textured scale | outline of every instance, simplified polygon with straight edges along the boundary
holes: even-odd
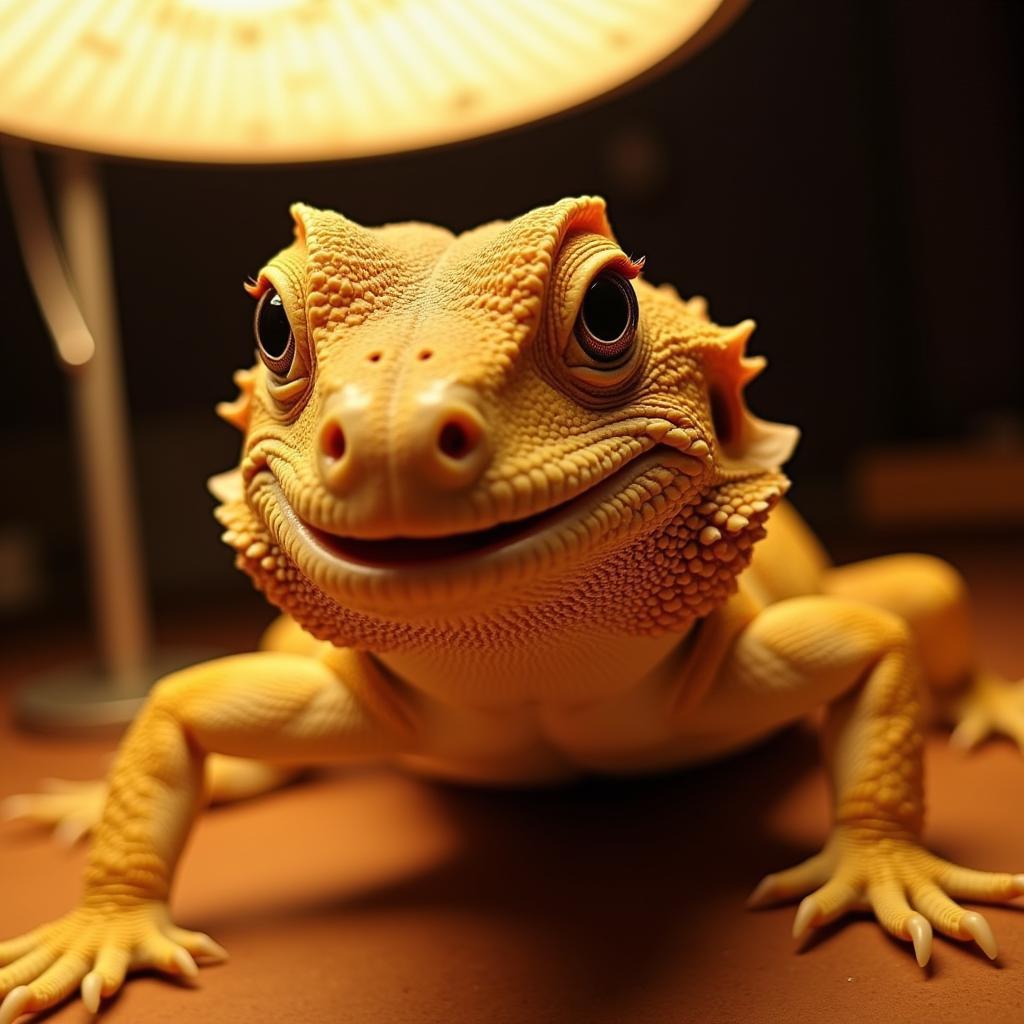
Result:
[[[423,223],[364,228],[338,214],[295,205],[295,242],[267,263],[249,289],[256,298],[275,288],[293,330],[294,359],[237,372],[238,397],[217,411],[244,435],[238,468],[211,480],[224,537],[239,566],[283,613],[256,652],[203,663],[162,680],[125,738],[108,781],[11,798],[8,811],[54,825],[68,837],[95,832],[79,907],[56,921],[0,944],[0,1024],[53,1005],[78,989],[91,1012],[120,988],[129,970],[152,968],[184,978],[225,953],[208,937],[173,925],[167,903],[180,853],[204,801],[250,797],[282,783],[303,763],[373,761],[473,783],[549,783],[591,772],[633,774],[677,768],[730,754],[823,706],[822,747],[833,797],[833,829],[819,854],[761,881],[751,905],[802,898],[792,928],[796,937],[863,905],[925,965],[935,929],[998,955],[987,919],[958,901],[1011,899],[1024,893],[1024,875],[974,871],[943,860],[924,849],[923,708],[933,703],[958,726],[953,738],[967,747],[998,730],[1024,743],[1024,690],[977,667],[971,645],[966,589],[954,569],[932,558],[905,555],[834,568],[783,495],[795,431],[750,414],[743,391],[765,362],[746,353],[753,322],[723,328],[709,319],[706,302],[645,281],[646,266],[620,249],[598,198],[568,200],[458,235]],[[619,363],[589,361],[572,329],[591,282],[610,273],[636,290],[640,324]]]

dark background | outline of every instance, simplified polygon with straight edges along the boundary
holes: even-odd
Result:
[[[912,441],[974,437],[1013,443],[1024,434],[1024,360],[1021,317],[1021,4],[758,0],[708,50],[638,90],[561,119],[449,149],[356,163],[244,169],[105,163],[147,564],[159,606],[226,600],[261,607],[219,543],[203,481],[235,461],[239,437],[212,415],[214,402],[232,396],[231,371],[251,361],[250,304],[240,282],[291,237],[287,204],[296,199],[335,209],[365,224],[418,218],[459,230],[571,194],[602,193],[623,247],[647,257],[648,277],[707,297],[717,322],[758,319],[753,349],[770,357],[770,369],[750,390],[755,412],[801,425],[805,437],[793,462],[794,498],[829,540],[859,529],[849,470],[864,452]],[[64,386],[17,254],[8,208],[0,205],[0,332],[6,378],[1,407],[0,541],[23,550],[38,570],[38,587],[0,609],[9,625],[82,614],[87,593],[78,486]]]

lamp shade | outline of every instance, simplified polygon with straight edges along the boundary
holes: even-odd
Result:
[[[0,0],[0,133],[89,152],[176,161],[250,163],[349,158],[427,147],[494,132],[580,105],[692,53],[725,27],[744,5],[744,0],[31,0]]]

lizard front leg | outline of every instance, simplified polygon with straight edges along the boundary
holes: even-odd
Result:
[[[751,896],[752,905],[803,896],[793,927],[796,938],[859,907],[869,907],[886,932],[913,943],[919,963],[926,964],[931,954],[933,927],[954,938],[975,941],[991,958],[997,955],[996,943],[985,917],[960,906],[955,900],[1005,900],[1024,894],[1024,876],[963,869],[932,854],[920,844],[924,813],[922,713],[917,686],[918,668],[908,630],[896,616],[860,603],[822,596],[787,600],[762,612],[737,641],[724,667],[725,689],[734,697],[769,687],[783,704],[804,685],[835,695],[828,708],[823,730],[823,749],[831,780],[834,809],[834,827],[823,851],[797,867],[766,877]]]
[[[9,1024],[22,1013],[44,1009],[62,1000],[79,986],[89,1010],[96,1011],[101,997],[116,993],[129,970],[147,967],[190,978],[196,971],[195,957],[222,957],[223,951],[207,936],[177,928],[170,920],[168,904],[175,868],[201,801],[204,758],[211,752],[266,758],[283,763],[344,760],[384,755],[411,747],[411,729],[400,707],[385,694],[386,684],[370,659],[340,650],[322,659],[275,653],[243,655],[206,663],[176,674],[159,683],[122,744],[111,776],[110,791],[86,867],[83,897],[78,908],[57,921],[0,945],[0,1024]]]
[[[45,779],[39,792],[14,794],[0,801],[0,818],[9,820],[20,819],[51,828],[57,840],[71,846],[82,839],[98,825],[108,793],[109,783],[107,777],[88,781]],[[283,766],[246,758],[215,754],[206,759],[204,791],[206,801],[212,805],[229,803],[261,795],[285,785],[302,773],[302,766]],[[259,643],[259,650],[313,657],[330,651],[330,645],[313,637],[287,615],[280,615],[264,632]]]

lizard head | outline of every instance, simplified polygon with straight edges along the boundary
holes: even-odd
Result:
[[[710,322],[702,299],[682,300],[671,287],[653,287],[613,237],[602,200],[581,197],[457,235],[417,222],[366,229],[336,213],[294,205],[295,242],[268,262],[249,289],[256,306],[257,364],[235,375],[242,394],[219,411],[245,432],[240,466],[213,482],[226,539],[258,587],[313,634],[338,644],[384,650],[453,643],[504,645],[561,628],[587,625],[619,633],[648,634],[681,629],[726,600],[787,483],[779,468],[791,452],[797,431],[752,417],[743,399],[744,386],[763,364],[744,355],[753,323],[724,328]]]

